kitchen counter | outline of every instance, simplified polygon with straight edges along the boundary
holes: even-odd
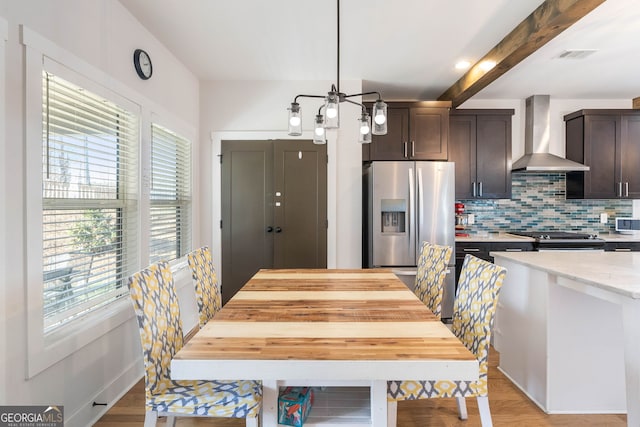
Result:
[[[466,237],[458,236],[454,237],[456,242],[534,242],[533,238],[521,236],[516,235],[505,232],[492,232],[488,233],[470,233],[470,236]]]
[[[608,242],[640,242],[640,234],[638,233],[631,234],[613,233],[599,233],[598,237]]]
[[[500,294],[494,327],[494,346],[500,354],[499,369],[547,413],[627,413],[627,426],[640,426],[640,309],[640,252],[575,252],[491,252],[496,264],[507,268],[507,275]]]

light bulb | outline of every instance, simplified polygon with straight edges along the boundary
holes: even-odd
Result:
[[[329,106],[326,110],[326,116],[329,118],[335,118],[337,115],[337,108],[335,108],[335,104],[329,104]]]
[[[291,116],[290,118],[290,122],[291,126],[299,126],[301,121],[300,117],[298,116]]]
[[[380,125],[384,124],[386,120],[386,117],[381,110],[376,115],[374,119],[376,124]]]
[[[321,136],[324,135],[324,128],[320,127],[316,127],[315,129],[315,133],[317,136]]]
[[[367,123],[362,123],[360,129],[360,133],[364,135],[368,134],[370,130],[370,128]]]

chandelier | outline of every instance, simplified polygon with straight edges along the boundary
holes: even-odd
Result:
[[[293,136],[302,136],[301,108],[298,102],[298,98],[321,98],[325,101],[318,109],[318,113],[315,117],[313,139],[314,144],[326,144],[326,129],[339,129],[339,106],[342,101],[361,106],[361,115],[359,119],[359,135],[358,142],[363,143],[371,143],[371,134],[384,136],[387,132],[387,105],[381,98],[380,93],[375,91],[353,94],[346,94],[340,91],[340,0],[337,0],[337,74],[336,83],[331,85],[331,90],[325,95],[314,95],[300,94],[295,97],[289,109],[288,135]],[[377,95],[378,98],[373,105],[372,112],[370,116],[365,106],[348,98],[356,97],[365,95]],[[373,118],[373,128],[371,122],[371,115]]]

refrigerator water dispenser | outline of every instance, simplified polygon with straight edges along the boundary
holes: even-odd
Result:
[[[406,233],[406,200],[402,199],[381,199],[381,233]]]

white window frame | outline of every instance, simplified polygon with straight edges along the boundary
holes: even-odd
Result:
[[[184,199],[165,202],[151,199],[151,187],[153,183],[150,182],[148,190],[149,192],[149,206],[147,210],[149,214],[149,224],[151,224],[151,208],[155,206],[167,206],[184,207],[184,210],[188,216],[186,225],[190,229],[186,231],[180,230],[181,241],[180,245],[182,249],[177,259],[179,259],[184,256],[193,249],[193,166],[194,164],[193,157],[194,138],[184,134],[172,126],[164,124],[162,120],[154,114],[149,125],[150,131],[149,158],[148,160],[149,174],[151,181],[153,180],[152,160],[153,142],[153,126],[156,125],[175,134],[188,142],[189,146],[187,178],[188,193]],[[147,247],[150,252],[151,248],[149,243]],[[150,226],[145,229],[151,229]],[[167,261],[174,261],[172,259]]]
[[[0,173],[0,187],[5,189],[6,171],[7,162],[5,149],[6,145],[6,125],[5,105],[6,93],[6,67],[5,69],[6,59],[5,46],[8,39],[8,22],[2,17],[0,17],[0,76],[3,76],[0,80],[0,127],[3,131],[0,134],[0,163],[3,173]],[[7,204],[3,203],[0,209],[0,223],[2,226],[0,229],[0,283],[7,284],[6,271],[6,261],[5,244],[6,240],[5,229]],[[0,378],[7,378],[6,373],[7,348],[8,348],[6,336],[6,312],[0,315],[0,342],[5,343],[0,350]],[[6,285],[1,285],[0,286],[0,301],[6,305]],[[7,402],[6,387],[0,388],[0,402]],[[3,193],[2,197],[6,197]]]
[[[26,221],[27,226],[26,245],[28,253],[27,260],[27,290],[26,295],[27,317],[27,354],[27,377],[30,378],[133,317],[129,298],[123,298],[76,320],[48,334],[44,333],[43,323],[42,258],[42,173],[27,173],[26,178]],[[26,149],[25,164],[26,171],[42,171],[42,73],[45,60],[48,67],[55,67],[61,77],[104,97],[113,100],[138,116],[142,124],[142,111],[141,106],[117,94],[131,92],[125,87],[117,83],[108,75],[34,32],[23,26],[21,30],[22,43],[25,47],[25,145]],[[140,231],[132,240],[140,248]],[[139,249],[131,253],[137,258]],[[136,258],[132,263],[140,264]]]

